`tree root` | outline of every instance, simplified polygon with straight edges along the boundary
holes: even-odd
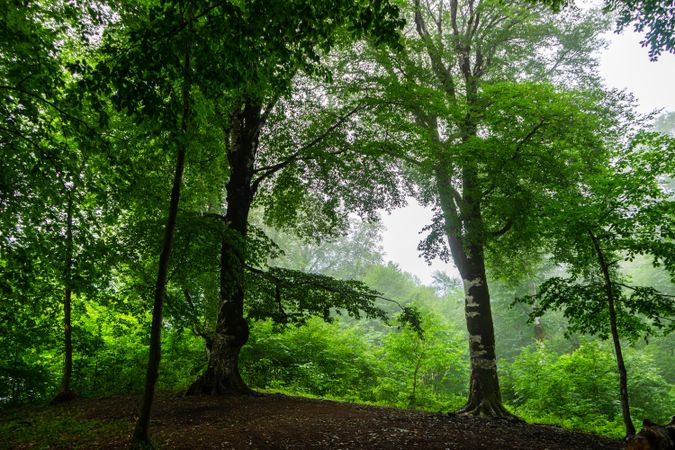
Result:
[[[221,377],[217,381],[209,370],[208,370],[189,387],[185,393],[186,396],[201,395],[231,395],[258,396],[260,394],[248,387],[244,381],[238,376]]]
[[[523,420],[509,412],[500,402],[484,400],[478,403],[470,402],[465,406],[456,412],[456,414],[470,416],[502,419],[517,422],[523,422]]]
[[[77,397],[76,393],[72,390],[70,389],[66,389],[68,390],[62,390],[57,393],[55,397],[51,400],[50,404],[55,404],[69,402],[73,400]]]

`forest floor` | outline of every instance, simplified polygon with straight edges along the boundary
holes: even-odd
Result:
[[[529,424],[504,420],[494,420],[354,404],[270,394],[254,397],[185,397],[174,394],[160,394],[155,403],[151,433],[155,444],[162,449],[443,449],[537,449],[562,450],[587,449],[598,450],[623,448],[622,442],[588,434],[573,432],[550,426]],[[53,448],[114,449],[127,447],[140,401],[140,396],[120,396],[102,399],[77,399],[67,405],[16,408],[0,412],[0,448]]]

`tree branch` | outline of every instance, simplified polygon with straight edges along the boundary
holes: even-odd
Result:
[[[509,219],[504,226],[500,229],[496,231],[492,232],[489,233],[489,235],[495,238],[497,238],[505,234],[511,229],[513,225],[513,220]]]
[[[262,181],[297,160],[301,159],[302,153],[313,147],[323,140],[342,125],[353,115],[366,108],[366,104],[359,104],[338,118],[337,121],[323,132],[308,142],[302,145],[293,153],[279,163],[254,169],[253,174],[263,172],[255,180],[252,185],[254,193]],[[331,153],[338,154],[344,151]]]
[[[427,52],[432,64],[432,68],[443,88],[453,102],[455,98],[455,88],[454,81],[449,70],[443,63],[440,56],[441,50],[435,46],[427,29],[426,24],[422,15],[420,0],[415,0],[415,23],[418,34],[424,42]]]
[[[95,133],[97,135],[99,135],[98,131],[89,126],[85,121],[79,118],[74,116],[60,108],[55,103],[51,101],[46,99],[39,95],[16,87],[5,85],[0,85],[0,89],[15,91],[30,97],[36,99],[49,106],[61,114],[62,116],[81,124],[86,127],[88,131]]]
[[[624,287],[635,291],[636,290],[640,289],[640,287],[637,287],[617,282],[616,285]],[[655,294],[659,295],[659,296],[671,298],[675,298],[675,295],[666,294],[656,290],[652,288]]]

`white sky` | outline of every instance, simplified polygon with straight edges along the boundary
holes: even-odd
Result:
[[[666,111],[675,111],[675,54],[663,53],[657,62],[650,62],[648,55],[648,50],[640,46],[640,35],[627,30],[621,35],[611,34],[606,37],[610,43],[609,47],[600,53],[600,73],[605,79],[608,87],[623,89],[633,93],[639,99],[639,110],[643,113],[662,108]],[[419,233],[424,226],[430,223],[431,213],[411,199],[409,205],[388,215],[383,212],[382,217],[385,228],[382,242],[386,259],[398,264],[401,269],[414,275],[424,284],[431,284],[433,271],[439,270],[459,278],[457,271],[452,263],[446,264],[437,259],[430,267],[419,254],[417,247],[421,237]]]

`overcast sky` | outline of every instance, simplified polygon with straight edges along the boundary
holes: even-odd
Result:
[[[646,113],[655,109],[663,109],[667,111],[675,111],[675,54],[663,54],[657,62],[650,62],[647,49],[640,46],[640,35],[628,31],[621,35],[612,34],[607,36],[610,43],[609,47],[601,53],[600,73],[605,79],[608,87],[626,89],[638,98],[640,112]],[[390,215],[384,213],[382,217],[385,228],[383,235],[383,246],[385,253],[385,259],[395,262],[403,270],[413,274],[426,284],[430,284],[432,273],[437,270],[459,277],[453,263],[446,264],[437,260],[430,266],[420,257],[417,247],[420,237],[419,233],[424,226],[430,222],[431,213],[412,200],[408,207],[395,211]]]

